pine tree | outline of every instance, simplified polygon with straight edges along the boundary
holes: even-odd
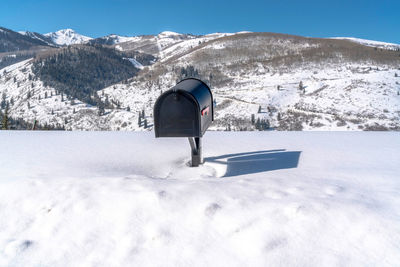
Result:
[[[105,106],[109,107],[110,105],[109,99],[108,95],[106,95],[105,100]]]
[[[38,123],[38,122],[35,118],[33,125],[32,126],[32,130],[36,130]]]
[[[9,123],[8,114],[8,107],[6,107],[3,117],[2,124],[2,130],[8,130],[8,121]]]
[[[253,114],[251,114],[251,122],[254,126],[255,120],[255,115]]]
[[[301,80],[298,87],[299,90],[303,90],[303,84]]]
[[[260,118],[258,118],[255,124],[255,128],[258,130],[260,130],[261,124]]]
[[[139,111],[138,122],[138,126],[141,127],[141,115]]]
[[[3,92],[2,95],[2,99],[0,104],[0,108],[3,109],[6,107],[6,99],[7,97],[5,92]]]
[[[145,119],[144,122],[144,129],[147,129],[147,125],[148,127],[147,123],[147,119]]]
[[[129,105],[126,110],[126,111],[130,112],[131,110]]]
[[[259,106],[258,111],[258,113],[261,113],[261,106]]]
[[[264,130],[262,131],[269,129],[270,125],[269,121],[264,119],[262,119],[259,125],[259,130]]]
[[[145,118],[145,112],[143,108],[142,112],[141,116],[143,117],[141,118]]]
[[[105,110],[103,105],[99,105],[98,108],[98,115],[101,116],[105,114]]]

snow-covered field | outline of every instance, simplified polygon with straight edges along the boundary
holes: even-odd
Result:
[[[203,144],[205,164],[197,168],[187,167],[190,155],[189,145],[186,139],[155,139],[151,132],[23,132],[1,131],[0,136],[0,266],[400,266],[400,133],[389,132],[210,132],[205,135]]]

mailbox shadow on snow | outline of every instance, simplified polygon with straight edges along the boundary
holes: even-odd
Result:
[[[249,152],[223,155],[215,157],[211,157],[205,158],[205,162],[212,162],[227,165],[227,171],[223,177],[229,177],[247,174],[258,173],[282,169],[297,168],[301,152],[302,151],[287,151],[284,149],[279,149],[277,150],[270,150]]]

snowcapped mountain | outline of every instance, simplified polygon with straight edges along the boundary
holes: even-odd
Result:
[[[55,77],[35,75],[50,62],[48,53],[33,61],[29,60],[8,67],[0,71],[0,93],[5,95],[5,102],[13,102],[9,109],[10,116],[31,121],[37,120],[43,124],[64,127],[68,129],[97,130],[151,130],[153,105],[157,97],[180,79],[189,76],[199,77],[211,85],[216,102],[216,119],[211,130],[254,130],[258,127],[253,120],[267,120],[271,128],[285,130],[400,130],[400,57],[397,51],[389,49],[376,49],[359,43],[346,40],[310,38],[280,34],[243,32],[237,33],[218,33],[199,36],[166,32],[157,35],[137,36],[121,42],[111,42],[106,49],[115,49],[115,55],[141,70],[129,79],[124,79],[104,88],[90,88],[96,81],[86,80],[83,88],[91,92],[83,96],[73,83],[60,84],[51,79],[65,80],[72,75],[68,70],[76,70],[77,65],[66,67]],[[145,129],[138,121],[138,113],[144,110],[149,129]],[[64,89],[82,96],[78,99],[66,94],[63,100],[60,94]],[[54,61],[61,67],[66,58]],[[95,105],[95,103],[109,103],[102,107]],[[98,69],[116,67],[105,65]],[[34,65],[37,72],[31,71]],[[93,99],[90,103],[84,99]],[[108,55],[110,50],[103,50]]]
[[[93,38],[89,37],[76,33],[74,30],[70,29],[64,29],[56,32],[53,32],[44,34],[44,36],[48,37],[56,44],[62,46],[64,45],[79,44],[87,42]]]
[[[52,46],[57,46],[57,44],[53,42],[53,40],[48,36],[46,36],[42,34],[36,32],[24,31],[19,31],[20,34],[30,37],[34,39],[36,39],[46,43],[47,45]]]

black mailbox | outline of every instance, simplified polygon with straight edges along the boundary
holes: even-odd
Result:
[[[193,78],[189,78],[181,81],[171,89],[163,93],[157,100],[154,107],[154,128],[156,137],[188,137],[192,150],[192,166],[197,166],[202,163],[201,152],[201,138],[212,122],[214,117],[213,102],[212,94],[210,89],[203,81]]]

